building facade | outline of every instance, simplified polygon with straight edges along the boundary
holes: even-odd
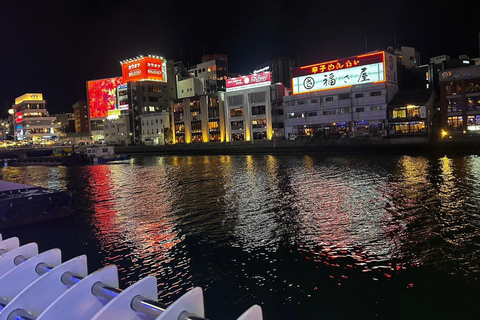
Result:
[[[238,141],[271,140],[274,135],[274,129],[278,129],[283,121],[278,119],[278,115],[283,116],[283,112],[282,103],[278,100],[282,98],[285,91],[284,85],[278,84],[272,84],[271,74],[270,71],[242,77],[229,79],[227,83],[227,90],[225,97],[226,135],[226,141]]]
[[[54,124],[56,118],[49,115],[48,111],[46,108],[42,93],[27,93],[15,99],[14,112],[14,133],[16,141],[23,141],[25,140],[34,143],[40,142],[44,140],[48,140],[58,138],[58,134],[57,131],[60,125]]]
[[[440,99],[441,127],[443,134],[454,137],[459,137],[469,135],[476,135],[480,134],[480,65],[474,65],[466,67],[446,70],[442,71],[439,79],[440,85]]]
[[[285,103],[285,139],[323,137],[350,137],[377,136],[383,133],[387,126],[387,105],[398,90],[396,55],[381,51],[351,57],[297,68],[292,71],[293,78],[292,83],[293,94],[284,98]]]
[[[189,69],[185,72],[177,70],[177,98],[172,102],[170,111],[172,122],[172,139],[173,143],[196,143],[221,142],[225,141],[224,90],[225,92],[227,77],[227,61],[223,59],[221,60],[212,60],[203,62]]]
[[[72,107],[74,111],[75,131],[77,133],[88,133],[89,129],[88,120],[88,106],[87,101],[83,100],[79,101],[77,101]]]

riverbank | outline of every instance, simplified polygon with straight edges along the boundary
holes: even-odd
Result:
[[[191,155],[234,154],[281,154],[304,153],[334,153],[338,152],[345,153],[435,153],[480,153],[480,139],[476,138],[458,140],[452,139],[439,140],[438,142],[429,142],[423,137],[416,138],[404,138],[390,139],[368,138],[345,139],[306,141],[289,141],[285,140],[257,141],[239,141],[224,143],[200,143],[182,144],[159,146],[148,145],[140,146],[119,146],[115,147],[115,153],[140,154],[183,155]]]

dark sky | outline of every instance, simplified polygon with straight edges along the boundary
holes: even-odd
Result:
[[[85,81],[122,75],[119,60],[142,54],[155,54],[176,61],[182,58],[185,64],[199,63],[202,52],[228,54],[230,72],[251,72],[257,65],[281,56],[289,56],[300,60],[301,65],[325,61],[340,57],[346,57],[391,46],[396,38],[397,44],[414,47],[421,53],[421,63],[426,63],[431,56],[449,54],[452,58],[464,53],[474,58],[479,56],[478,34],[480,30],[480,19],[476,16],[480,8],[476,1],[466,2],[450,2],[445,6],[439,1],[337,1],[220,1],[126,1],[122,0],[44,1],[2,0],[0,7],[0,56],[2,63],[0,74],[0,117],[6,117],[6,110],[13,104],[16,97],[28,92],[42,92],[50,113],[72,112],[71,106],[78,100],[86,98]]]

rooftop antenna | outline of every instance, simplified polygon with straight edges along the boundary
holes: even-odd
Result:
[[[393,41],[394,39],[393,48],[394,52],[395,52],[397,44],[396,43],[396,33],[395,22],[393,22]]]

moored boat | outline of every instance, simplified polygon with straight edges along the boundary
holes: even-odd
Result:
[[[72,195],[66,191],[44,188],[37,186],[22,184],[0,180],[0,229],[8,228],[16,226],[34,223],[71,216],[74,214],[74,199]]]

